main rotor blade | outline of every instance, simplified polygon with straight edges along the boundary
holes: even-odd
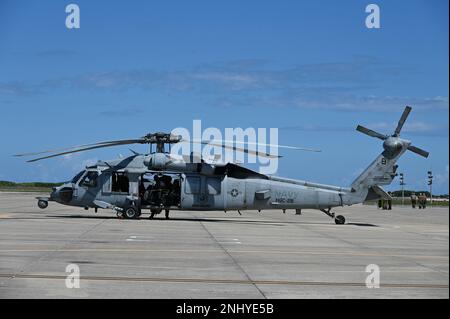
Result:
[[[117,141],[113,143],[111,143],[96,145],[88,147],[81,148],[68,151],[50,155],[43,157],[37,158],[30,160],[26,161],[29,162],[33,162],[41,160],[59,156],[74,153],[90,150],[100,148],[108,147],[131,144],[142,143],[142,139],[137,139],[135,140],[127,140]]]
[[[260,143],[249,142],[237,141],[221,140],[217,141],[211,140],[212,141],[198,140],[189,140],[183,139],[179,142],[188,142],[197,143],[205,145],[210,145],[220,147],[222,148],[245,153],[268,158],[280,158],[283,156],[257,151],[259,150],[251,150],[246,147],[242,147],[234,146],[233,143],[240,144],[245,144],[258,146],[283,148],[288,149],[307,151],[316,152],[321,152],[321,150],[307,148],[303,148],[291,146]]]
[[[426,158],[429,156],[429,152],[426,151],[417,147],[411,145],[411,146],[408,147],[408,151],[409,150],[413,152]]]
[[[404,124],[412,109],[410,106],[406,106],[404,111],[399,121],[396,129],[394,133],[396,135],[394,136],[399,136],[399,135]]]
[[[65,151],[72,150],[80,148],[88,147],[92,146],[110,144],[114,144],[119,142],[132,141],[137,141],[135,140],[116,140],[114,141],[107,141],[94,143],[81,145],[63,148],[42,151],[38,152],[34,152],[18,154],[14,154],[13,156],[18,157],[30,156],[34,156],[43,154],[50,153]]]
[[[388,139],[387,138],[387,136],[372,130],[367,128],[360,125],[358,125],[356,129],[358,131],[365,134],[370,136],[373,137],[378,138],[382,140]]]
[[[224,141],[219,141],[217,142],[222,142],[226,144],[233,144],[233,143],[246,145],[244,144],[251,145],[260,146],[274,148],[281,148],[286,149],[297,150],[315,152],[321,152],[321,150],[317,149],[306,148],[293,146],[284,145],[272,144],[259,143],[251,142],[238,141],[222,140]],[[209,142],[207,141],[202,141],[207,143]]]
[[[209,140],[211,141],[203,140],[189,140],[183,139],[179,142],[187,142],[198,143],[206,145],[210,145],[222,147],[224,145],[234,145],[234,143],[239,144],[245,145],[245,144],[265,147],[278,148],[297,150],[315,152],[322,152],[321,150],[317,149],[306,148],[293,146],[284,145],[272,144],[259,143],[251,142],[240,141],[224,140]]]
[[[244,148],[233,146],[225,145],[217,143],[202,141],[201,144],[222,147],[222,148],[245,153],[268,158],[279,158],[283,157],[279,155],[275,155],[268,153],[260,152],[252,150],[247,149],[249,148]]]

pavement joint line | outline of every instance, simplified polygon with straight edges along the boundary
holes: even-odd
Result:
[[[222,250],[233,262],[241,271],[248,280],[254,286],[261,296],[265,299],[267,299],[267,297],[261,289],[253,281],[249,275],[245,270],[237,261],[227,249],[219,242],[204,224],[201,220],[200,224],[205,231],[207,232],[210,237]]]
[[[202,283],[233,284],[284,285],[309,286],[338,286],[361,287],[366,287],[366,283],[350,282],[340,282],[318,281],[294,281],[272,280],[250,280],[228,279],[200,278],[173,278],[151,277],[129,277],[107,276],[81,276],[80,280],[103,281],[127,281],[150,282],[159,282]],[[420,288],[443,289],[449,289],[449,284],[432,284],[410,283],[385,283],[380,285],[381,288]],[[12,274],[0,273],[0,278],[27,279],[46,279],[65,280],[68,276],[62,275],[36,274]]]

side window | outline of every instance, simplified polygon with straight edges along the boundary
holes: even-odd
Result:
[[[112,179],[111,190],[112,192],[125,193],[129,193],[129,180],[127,176],[122,173],[112,173]]]
[[[220,194],[221,190],[221,180],[217,178],[207,178],[207,190],[208,194],[213,195],[215,195]]]
[[[106,193],[110,193],[111,191],[111,173],[102,173],[104,174],[103,183],[103,192]]]
[[[82,178],[79,184],[79,186],[88,187],[96,187],[97,185],[97,181],[98,173],[94,171],[90,171]]]
[[[198,177],[188,177],[186,178],[186,182],[185,193],[188,194],[199,194],[200,192],[200,178]]]

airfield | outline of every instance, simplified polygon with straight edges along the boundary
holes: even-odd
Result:
[[[45,211],[38,208],[33,193],[0,193],[0,298],[257,298],[449,298],[449,207],[434,207],[424,211],[407,207],[394,207],[392,211],[382,211],[373,206],[360,205],[335,209],[337,213],[346,216],[347,225],[338,225],[323,213],[306,209],[301,216],[289,210],[284,215],[281,211],[245,212],[192,212],[172,211],[170,220],[157,216],[155,220],[149,220],[145,214],[140,220],[118,220],[110,210],[95,212],[51,203]],[[77,264],[80,269],[80,288],[68,289],[65,284],[67,264]],[[366,288],[366,266],[374,263],[380,268],[380,288]]]

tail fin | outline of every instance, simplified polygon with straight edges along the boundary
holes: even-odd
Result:
[[[372,187],[372,186],[389,185],[395,177],[398,166],[396,163],[397,161],[406,150],[406,148],[404,148],[401,153],[397,156],[391,159],[385,157],[384,152],[377,157],[353,182],[351,185],[352,190],[356,191],[364,189],[368,189]]]
[[[391,183],[396,175],[396,173],[398,166],[396,163],[401,156],[408,150],[428,158],[429,153],[421,149],[411,145],[410,141],[400,138],[400,132],[412,108],[407,105],[400,119],[396,129],[393,135],[385,135],[366,128],[362,126],[358,125],[357,130],[372,137],[374,137],[384,141],[383,144],[384,151],[369,165],[369,167],[360,174],[351,185],[352,190],[355,192],[359,192],[371,190],[374,193],[382,197],[384,191],[378,186],[383,185],[387,185]]]

